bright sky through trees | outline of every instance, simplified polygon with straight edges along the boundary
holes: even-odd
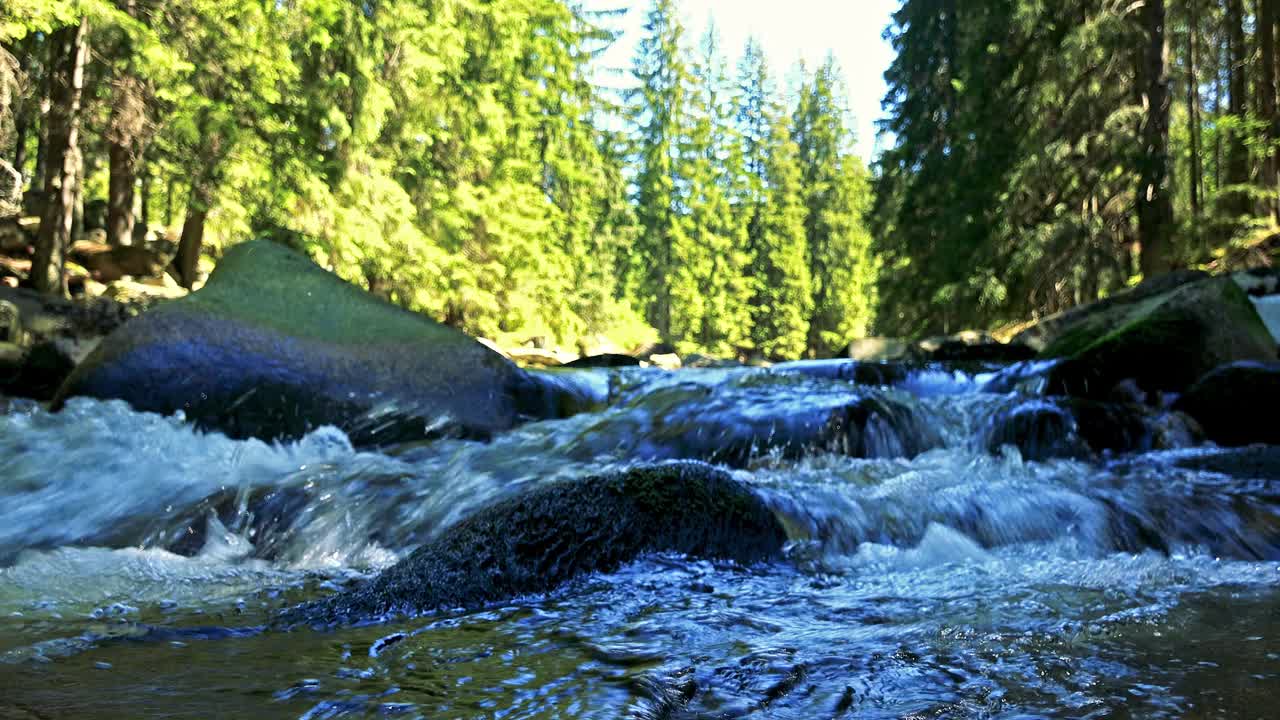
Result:
[[[748,37],[756,35],[773,67],[775,76],[790,79],[795,61],[803,59],[811,69],[819,64],[828,52],[833,52],[846,76],[851,107],[856,121],[859,154],[869,161],[876,152],[876,121],[882,117],[880,103],[886,91],[883,74],[894,57],[891,46],[881,37],[899,3],[895,0],[683,0],[680,4],[690,43],[701,37],[709,17],[714,20],[722,36],[722,46],[735,64]],[[630,8],[616,26],[625,33],[602,59],[603,68],[629,69],[648,4],[648,0],[585,0],[588,9]]]

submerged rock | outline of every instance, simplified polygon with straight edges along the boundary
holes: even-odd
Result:
[[[1077,323],[1045,349],[1042,357],[1063,358],[1048,374],[1048,393],[1105,400],[1120,382],[1132,379],[1146,392],[1180,391],[1217,366],[1241,360],[1268,361],[1276,360],[1276,344],[1244,292],[1230,277],[1219,277],[1180,286],[1173,291],[1140,301],[1120,304],[1098,312]]]
[[[126,400],[137,409],[167,414],[181,411],[201,428],[220,431],[233,438],[294,439],[321,425],[339,426],[359,445],[380,444],[444,434],[483,438],[560,406],[541,382],[466,335],[390,304],[344,282],[283,245],[254,240],[229,250],[202,290],[152,310],[109,336],[75,371],[55,397],[55,408],[72,395]]]
[[[1218,473],[1239,479],[1252,480],[1280,481],[1280,446],[1270,445],[1223,450],[1176,459],[1176,465],[1181,468]]]
[[[1237,446],[1255,443],[1280,444],[1280,423],[1275,422],[1274,411],[1280,404],[1280,363],[1265,363],[1243,362],[1226,365],[1210,372],[1194,384],[1176,403],[1175,408],[1186,412],[1198,421],[1210,439],[1223,446]]]
[[[727,473],[699,463],[671,463],[546,485],[493,504],[451,527],[361,587],[286,613],[285,623],[333,624],[456,608],[473,608],[527,594],[546,592],[579,575],[611,571],[648,553],[670,552],[749,563],[778,556],[787,537],[777,518],[750,489],[731,478]]]

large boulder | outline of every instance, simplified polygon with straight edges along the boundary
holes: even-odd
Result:
[[[560,387],[549,387],[461,332],[392,305],[346,283],[285,246],[265,241],[252,241],[230,249],[201,291],[156,307],[107,337],[67,380],[54,400],[55,409],[73,395],[126,400],[138,410],[168,414],[181,411],[200,428],[220,431],[234,438],[255,437],[267,440],[298,437],[322,424],[342,428],[359,445],[381,444],[445,434],[484,438],[530,417],[547,417],[561,412]]]
[[[473,608],[527,594],[546,592],[581,574],[611,571],[645,554],[668,552],[749,563],[779,556],[787,535],[777,518],[755,493],[723,472],[699,463],[672,463],[631,469],[625,472],[549,484],[496,503],[449,528],[365,585],[287,613],[285,622],[327,624],[377,619],[395,615],[425,613],[440,609]]]
[[[1179,392],[1218,365],[1239,361],[1271,361],[1277,359],[1277,346],[1243,290],[1229,277],[1218,277],[1186,284],[1138,302],[1118,303],[1089,315],[1054,340],[1040,356],[1062,359],[1048,374],[1048,393],[1102,399],[1109,396],[1120,382],[1132,379],[1145,392]]]
[[[1015,335],[1011,341],[1025,345],[1038,352],[1044,351],[1064,335],[1081,326],[1091,324],[1101,315],[1121,311],[1125,308],[1168,293],[1184,285],[1201,281],[1211,277],[1203,271],[1180,270],[1153,277],[1136,286],[1098,301],[1075,307],[1039,320]]]
[[[1197,420],[1211,440],[1222,446],[1238,446],[1256,443],[1280,444],[1280,423],[1276,422],[1274,413],[1280,406],[1280,363],[1264,363],[1242,362],[1220,367],[1198,380],[1174,405]]]

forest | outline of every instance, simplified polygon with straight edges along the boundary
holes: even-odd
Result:
[[[1277,206],[1276,10],[1274,1],[904,0],[885,33],[898,55],[886,73],[881,155],[869,165],[856,155],[843,72],[832,59],[779,77],[757,43],[725,49],[712,26],[703,37],[688,36],[677,0],[655,0],[649,7],[590,12],[571,0],[388,0],[384,2],[214,0],[15,0],[0,10],[0,189],[12,214],[39,219],[26,285],[65,294],[67,247],[98,227],[109,245],[165,248],[173,276],[187,288],[200,281],[203,261],[246,239],[268,237],[305,250],[327,267],[378,295],[471,333],[515,344],[534,338],[583,350],[605,338],[622,348],[660,341],[681,351],[760,360],[831,356],[866,334],[911,336],[1005,327],[1091,301],[1175,268],[1226,269],[1271,261]],[[645,13],[644,32],[621,92],[602,83],[598,57],[616,38],[614,19],[622,12]]]

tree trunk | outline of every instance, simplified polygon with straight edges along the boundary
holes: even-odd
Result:
[[[189,203],[180,238],[177,255],[174,261],[178,271],[180,284],[187,289],[192,289],[198,275],[198,263],[201,251],[206,220],[211,203],[212,193],[205,189],[198,183],[193,183]]]
[[[108,243],[115,246],[131,244],[133,236],[135,191],[139,163],[143,149],[146,121],[146,86],[134,71],[131,44],[125,39],[118,48],[119,57],[126,61],[125,68],[113,84],[113,100],[109,125],[106,135],[109,163],[109,180],[106,230]],[[118,7],[131,16],[137,16],[134,0],[117,0]]]
[[[1257,33],[1261,59],[1260,95],[1261,105],[1261,115],[1267,127],[1266,137],[1269,144],[1264,160],[1262,183],[1269,193],[1267,202],[1273,218],[1280,222],[1280,206],[1275,195],[1277,188],[1278,159],[1275,144],[1280,135],[1277,120],[1276,68],[1275,45],[1276,0],[1260,0]]]
[[[13,167],[26,178],[25,168],[27,161],[27,154],[26,147],[29,128],[29,117],[22,107],[15,114],[15,146]]]
[[[1215,48],[1214,87],[1214,96],[1213,113],[1215,129],[1220,128],[1219,122],[1222,117],[1222,87],[1221,76],[1223,48],[1218,44]],[[1223,152],[1222,132],[1216,131],[1214,135],[1214,193],[1221,193],[1222,181],[1222,158]]]
[[[1201,101],[1197,70],[1197,37],[1199,30],[1199,23],[1197,9],[1197,0],[1189,1],[1189,14],[1187,40],[1187,105],[1188,131],[1190,148],[1189,187],[1190,205],[1192,217],[1198,221],[1202,213],[1202,189],[1203,171],[1201,154]],[[1198,228],[1193,228],[1193,233],[1198,233]]]
[[[1238,216],[1248,214],[1251,209],[1248,195],[1244,187],[1249,181],[1249,158],[1245,140],[1246,133],[1244,129],[1248,94],[1245,74],[1247,60],[1244,33],[1244,17],[1243,0],[1228,0],[1226,20],[1230,52],[1229,75],[1229,112],[1236,124],[1228,139],[1225,184],[1234,187],[1224,197],[1224,207],[1231,215]]]
[[[80,110],[87,50],[87,19],[82,18],[78,25],[61,28],[50,35],[49,97],[51,102],[46,125],[46,205],[36,243],[30,278],[31,283],[39,292],[66,295],[66,284],[64,270],[66,250],[70,240],[77,170]]]
[[[46,138],[47,132],[49,104],[47,98],[43,98],[39,103],[37,133],[37,145],[35,157],[35,162],[32,175],[32,189],[43,189],[47,175],[46,171],[48,154]]]
[[[135,188],[142,149],[145,123],[145,98],[142,80],[127,74],[116,82],[111,121],[107,135],[109,171],[107,218],[107,240],[110,245],[126,245],[131,243],[134,220]]]
[[[150,230],[150,208],[153,186],[153,178],[149,168],[144,157],[140,159],[140,167],[139,172],[141,180],[140,185],[139,219],[144,230]]]
[[[1140,265],[1144,276],[1149,277],[1171,270],[1173,212],[1167,186],[1170,103],[1168,68],[1168,45],[1166,37],[1164,0],[1146,0],[1141,11],[1142,23],[1146,33],[1146,44],[1142,66],[1145,115],[1142,134],[1143,152],[1137,202],[1139,233],[1141,245]]]

